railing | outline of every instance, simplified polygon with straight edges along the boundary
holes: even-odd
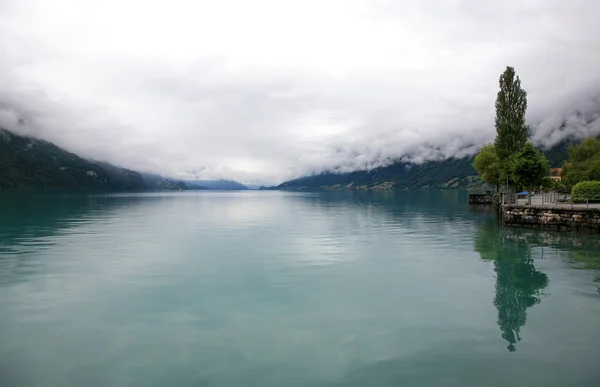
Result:
[[[540,192],[541,197],[542,205],[547,204],[552,204],[556,205],[560,203],[567,203],[572,204],[572,199],[570,194],[556,192],[554,191],[547,192]]]
[[[502,204],[505,205],[510,205],[517,204],[518,202],[517,194],[504,192],[503,194],[502,192]]]
[[[591,203],[594,207],[594,205],[598,208],[600,208],[600,195],[575,195],[577,196],[571,198],[571,202],[576,204],[581,204],[585,203],[585,204],[588,209]]]
[[[560,195],[558,192],[554,192],[550,191],[552,192],[542,192],[541,195],[542,199],[542,203],[553,203],[558,201],[560,197]]]
[[[531,195],[531,205],[539,207],[570,208],[590,208],[590,206],[600,209],[600,195],[579,195],[574,198],[569,194],[550,191],[548,192],[538,192]],[[525,205],[530,204],[526,195],[520,195],[513,193],[503,193],[501,203],[504,205],[512,205],[521,204]]]

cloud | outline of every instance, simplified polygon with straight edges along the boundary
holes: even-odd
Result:
[[[563,139],[600,133],[598,114],[600,110],[600,27],[595,19],[600,5],[586,0],[508,1],[443,0],[398,2],[381,0],[251,0],[143,2],[139,1],[78,1],[6,0],[0,6],[0,126],[46,139],[77,153],[140,170],[184,178],[230,178],[249,183],[270,184],[301,175],[331,169],[342,171],[376,167],[400,159],[416,162],[470,154],[494,136],[493,117],[498,78],[506,65],[514,65],[529,96],[528,120],[536,143],[547,148]]]

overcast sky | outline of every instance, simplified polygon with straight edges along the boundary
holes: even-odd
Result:
[[[0,0],[0,126],[49,140],[79,154],[139,170],[152,171],[179,178],[231,178],[247,183],[271,184],[325,169],[349,170],[375,167],[399,158],[416,161],[467,154],[494,137],[494,104],[500,74],[508,64],[514,66],[528,94],[528,116],[537,145],[551,145],[565,137],[600,133],[600,2],[593,0],[215,0],[134,1],[130,0]]]

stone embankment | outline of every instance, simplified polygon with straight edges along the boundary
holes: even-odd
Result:
[[[514,205],[503,205],[501,213],[502,222],[507,225],[514,225],[554,230],[575,231],[582,230],[600,233],[600,208],[551,208],[540,206]]]

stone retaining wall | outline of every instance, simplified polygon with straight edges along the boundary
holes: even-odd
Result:
[[[488,204],[492,205],[494,200],[494,195],[492,194],[469,194],[468,199],[469,204]]]
[[[502,208],[502,220],[505,225],[515,225],[533,227],[554,230],[584,230],[596,233],[600,233],[600,209],[595,208],[585,209],[544,208],[519,205],[504,205]]]

